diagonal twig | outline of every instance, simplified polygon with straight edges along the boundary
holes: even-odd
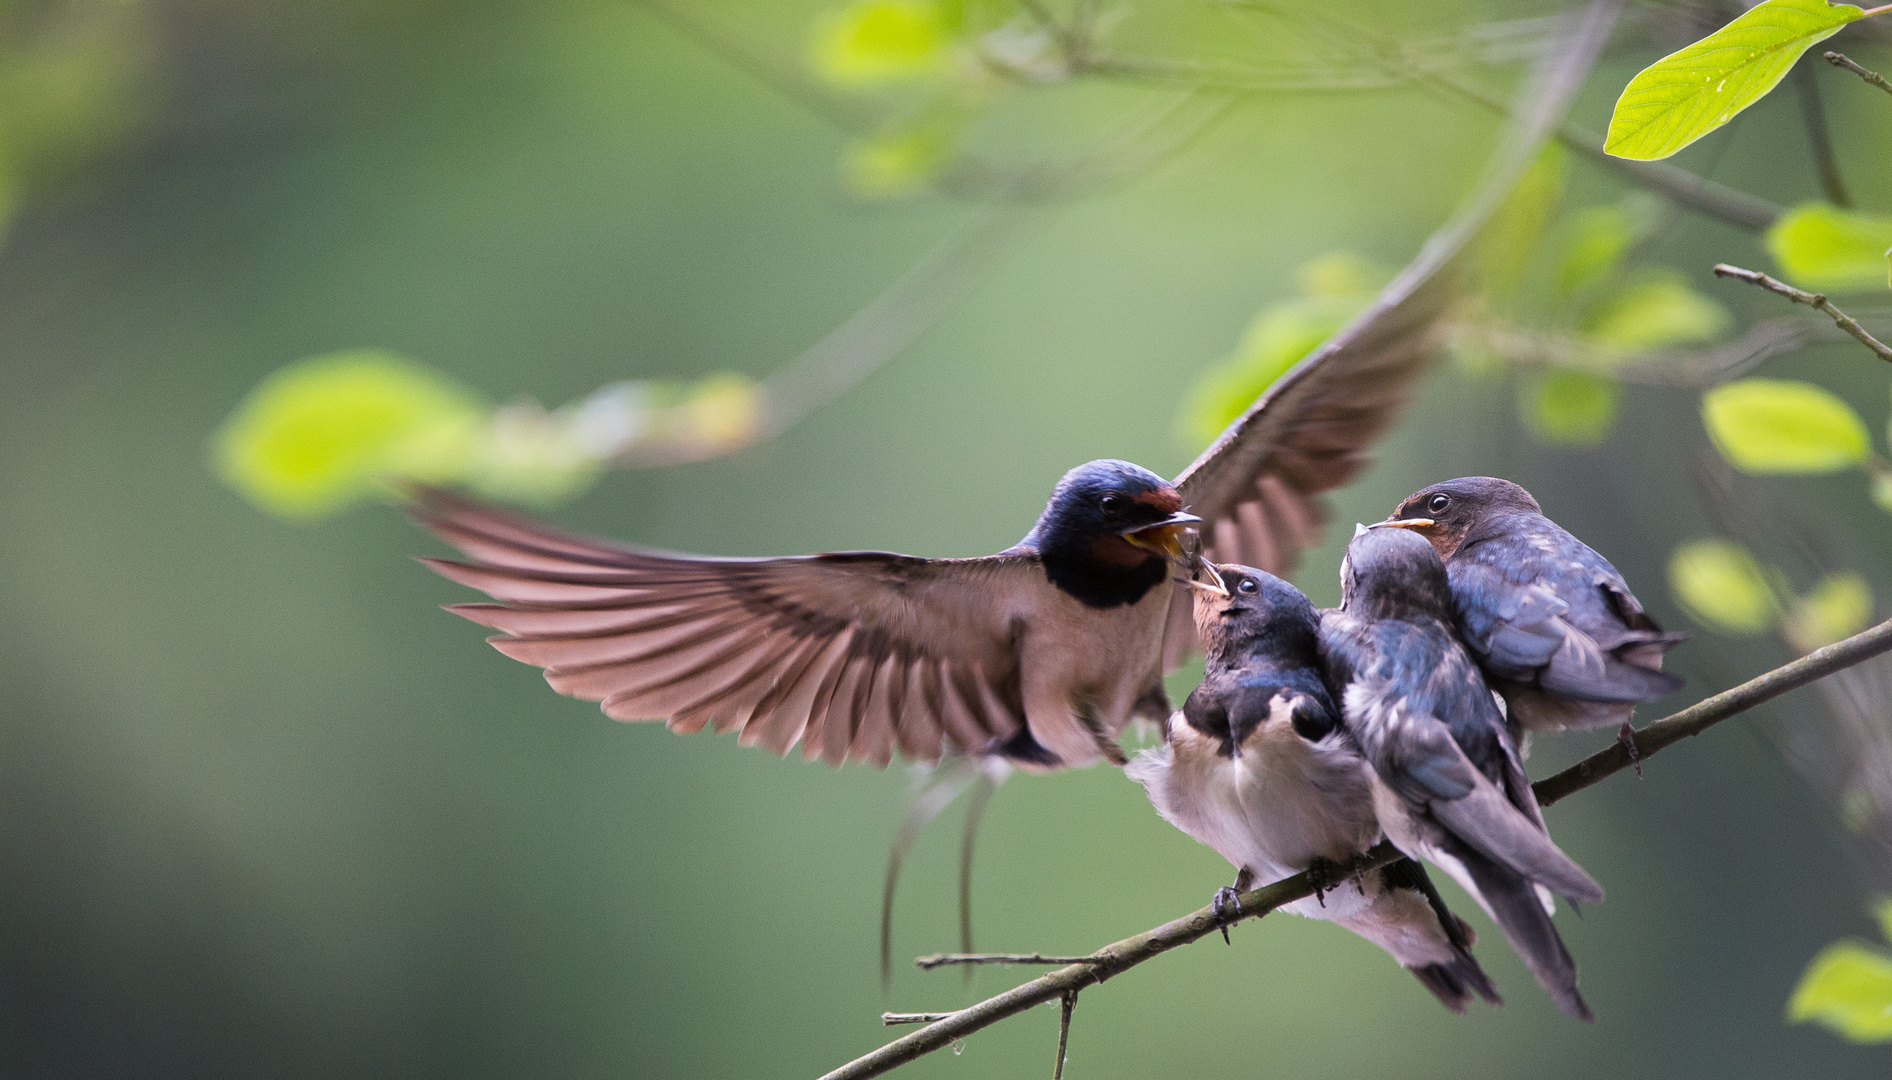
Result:
[[[1883,360],[1892,362],[1892,347],[1880,341],[1864,329],[1861,325],[1830,302],[1825,295],[1806,292],[1788,285],[1764,273],[1740,268],[1725,263],[1714,266],[1715,276],[1739,279],[1784,296],[1795,302],[1820,310],[1830,316],[1839,328],[1869,348]]]
[[[875,1076],[943,1047],[1000,1020],[1096,984],[1163,953],[1216,933],[1219,923],[1212,906],[1102,948],[1080,962],[1066,966],[965,1009],[951,1013],[828,1074],[820,1080],[855,1080]],[[1634,734],[1635,760],[1644,761],[1668,747],[1787,692],[1892,650],[1892,619],[1643,727]],[[1540,805],[1548,806],[1632,765],[1628,747],[1616,744],[1532,786]],[[1254,918],[1314,893],[1318,883],[1305,872],[1240,895],[1232,910],[1224,905],[1225,924]],[[1382,843],[1353,863],[1349,872],[1363,872],[1402,857],[1390,843]]]
[[[1823,55],[1826,60],[1835,66],[1844,68],[1859,76],[1866,82],[1892,94],[1892,85],[1884,77],[1861,66],[1843,54],[1828,50]]]
[[[915,965],[923,970],[931,970],[938,967],[949,966],[996,964],[1005,965],[1063,965],[1088,963],[1092,958],[1080,956],[1047,956],[1037,953],[999,953],[983,954],[962,953],[958,954],[931,954],[916,958]]]

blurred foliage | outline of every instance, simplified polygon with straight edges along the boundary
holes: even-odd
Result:
[[[142,123],[150,106],[148,82],[152,36],[147,5],[137,0],[55,0],[46,3],[0,2],[0,234],[17,204],[48,195],[113,149]]]
[[[1787,279],[1809,289],[1832,290],[1875,288],[1888,280],[1888,245],[1892,245],[1892,216],[1859,214],[1824,203],[1806,203],[1795,207],[1767,231],[1765,244]]]
[[[1780,611],[1769,583],[1752,556],[1742,546],[1726,540],[1711,539],[1685,543],[1676,549],[1669,562],[1669,583],[1674,596],[1696,621],[1724,634],[1757,634],[1766,631]]]
[[[1848,572],[1830,575],[1820,581],[1809,594],[1795,599],[1781,629],[1789,643],[1803,654],[1841,640],[1865,629],[1871,620],[1873,599],[1870,586],[1860,574]]]
[[[1649,161],[1668,157],[1726,123],[1775,88],[1806,50],[1865,14],[1859,7],[1820,0],[1764,0],[1709,36],[1656,62],[1636,75],[1623,90],[1612,115],[1605,141],[1606,152],[1625,158]]]
[[[1613,431],[1623,394],[1619,374],[1627,366],[1652,360],[1675,347],[1711,343],[1726,334],[1733,320],[1723,305],[1694,289],[1681,271],[1662,266],[1630,264],[1631,254],[1654,233],[1660,212],[1649,198],[1635,193],[1615,203],[1574,208],[1563,207],[1569,156],[1554,144],[1531,170],[1487,228],[1477,248],[1481,293],[1454,331],[1452,345],[1461,370],[1480,377],[1497,377],[1516,367],[1518,411],[1525,430],[1549,446],[1590,446],[1602,442]]]
[[[223,480],[265,511],[285,518],[314,519],[335,513],[370,495],[388,493],[402,481],[458,484],[507,501],[544,505],[574,497],[620,458],[635,456],[678,462],[719,455],[753,442],[762,428],[764,404],[759,386],[746,376],[716,372],[691,385],[654,381],[614,383],[555,411],[526,399],[494,409],[451,377],[381,350],[364,350],[307,358],[273,373],[242,402],[213,439],[213,465]]]
[[[1358,256],[1345,252],[1332,254],[1303,265],[1298,272],[1298,296],[1263,309],[1247,326],[1234,353],[1204,370],[1186,390],[1179,407],[1177,426],[1183,444],[1193,449],[1205,448],[1288,370],[1353,319],[1391,275]]]
[[[1578,371],[1555,370],[1526,375],[1520,382],[1520,409],[1526,429],[1541,441],[1551,445],[1592,445],[1605,438],[1614,425],[1619,407],[1620,389],[1617,384],[1605,378]]]
[[[809,61],[819,75],[835,85],[856,88],[939,78],[954,67],[955,6],[928,0],[859,0],[847,7],[819,18],[814,25]]]
[[[1892,1042],[1892,955],[1860,942],[1842,940],[1824,949],[1806,969],[1788,1004],[1787,1015],[1790,1022],[1816,1022],[1831,1029],[1851,1041],[1863,1043]],[[1892,942],[1892,899],[1882,899],[1875,912],[1887,940]]]
[[[1866,426],[1849,404],[1816,384],[1794,380],[1749,378],[1717,386],[1703,395],[1702,414],[1707,431],[1722,456],[1738,469],[1753,474],[1803,474],[1832,472],[1868,463],[1872,453]]]

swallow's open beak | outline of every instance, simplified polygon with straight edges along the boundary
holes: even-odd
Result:
[[[1123,531],[1120,535],[1134,545],[1180,563],[1188,561],[1189,555],[1184,546],[1183,539],[1190,525],[1202,522],[1200,517],[1183,512],[1177,512],[1160,522]]]
[[[1376,523],[1368,528],[1390,527],[1411,529],[1419,531],[1432,527],[1435,523],[1434,519],[1418,518],[1410,519],[1389,519]]]
[[[1226,600],[1230,595],[1225,582],[1211,563],[1206,560],[1198,560],[1199,570],[1206,573],[1209,579],[1205,581],[1198,577],[1182,579],[1184,583],[1191,587]]]

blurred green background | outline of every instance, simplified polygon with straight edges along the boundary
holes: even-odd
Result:
[[[1022,980],[1021,971],[897,973],[881,992],[875,931],[885,854],[915,775],[777,761],[723,739],[608,722],[593,705],[560,698],[436,605],[470,598],[406,558],[442,552],[385,505],[306,525],[266,517],[213,477],[206,440],[253,385],[297,357],[362,346],[391,348],[502,401],[523,394],[555,405],[617,380],[769,372],[839,324],[981,209],[964,196],[854,199],[838,171],[851,135],[662,17],[625,1],[15,3],[0,8],[17,40],[86,50],[42,127],[0,124],[0,147],[51,130],[12,170],[20,205],[0,258],[0,1066],[19,1076],[808,1076],[886,1041],[880,1011],[953,1008]],[[1154,168],[1080,197],[1040,200],[1009,221],[1001,250],[914,347],[784,436],[719,461],[611,475],[554,517],[571,527],[677,549],[734,555],[875,547],[931,555],[985,554],[1018,539],[1064,468],[1114,455],[1172,474],[1194,455],[1173,420],[1189,382],[1229,353],[1256,310],[1294,294],[1296,267],[1337,250],[1398,267],[1468,190],[1498,131],[1492,114],[1406,86],[1364,93],[1255,93]],[[1224,1076],[1885,1076],[1887,1056],[1782,1018],[1806,960],[1834,937],[1872,934],[1867,888],[1821,802],[1743,721],[1553,810],[1557,839],[1609,889],[1609,902],[1560,919],[1599,1022],[1564,1020],[1462,894],[1508,1006],[1454,1018],[1376,949],[1336,929],[1282,914],[1163,958],[1081,997],[1067,1077]],[[1633,389],[1608,442],[1576,450],[1536,444],[1516,419],[1513,385],[1444,365],[1365,477],[1333,500],[1336,524],[1375,519],[1424,482],[1474,472],[1511,476],[1619,565],[1666,624],[1690,626],[1661,587],[1669,548],[1710,528],[1689,497],[1688,463],[1704,444],[1693,391]],[[1231,874],[1223,860],[1169,828],[1115,769],[1008,782],[989,808],[973,887],[980,945],[1081,952],[1199,907]],[[1793,102],[1769,99],[1678,161],[1786,204],[1818,191]],[[895,926],[896,958],[956,947],[957,807],[910,857]],[[1768,266],[1753,234],[1671,212],[1650,247],[1747,322],[1782,306],[1705,273],[1716,260]],[[1826,84],[1843,164],[1861,207],[1892,207],[1892,111],[1838,78]],[[1043,1076],[1051,1068],[1056,1009],[1004,1022],[903,1075]],[[1782,487],[1836,535],[1846,563],[1887,594],[1885,519],[1848,474]],[[1048,90],[993,136],[996,154],[1048,146],[1150,89],[1134,85]],[[800,71],[816,3],[787,0],[696,9],[786,70]],[[1882,425],[1886,380],[1857,347],[1825,343],[1768,363],[1766,373],[1816,379]],[[1653,16],[1627,25],[1572,115],[1597,130],[1627,76],[1679,41]],[[1673,705],[1781,662],[1784,651],[1701,633],[1671,658],[1691,684]],[[1391,33],[1556,14],[1555,4],[1463,2],[1338,8]],[[1240,52],[1212,19],[1170,23],[1134,8],[1124,32]],[[1339,527],[1297,576],[1318,603],[1336,601]],[[1538,743],[1538,777],[1605,742],[1603,735]],[[1574,165],[1570,190],[1596,204],[1623,193],[1602,171]],[[1780,723],[1818,707],[1805,692],[1767,710]]]

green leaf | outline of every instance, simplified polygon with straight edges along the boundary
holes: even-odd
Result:
[[[1881,932],[1888,942],[1892,942],[1892,897],[1881,897],[1874,903],[1874,914],[1880,925]]]
[[[1731,321],[1728,311],[1714,300],[1692,289],[1682,275],[1672,272],[1657,272],[1615,294],[1597,307],[1585,321],[1585,334],[1597,343],[1632,352],[1680,344],[1711,341],[1725,332]]]
[[[1505,298],[1516,293],[1562,202],[1567,156],[1560,145],[1550,142],[1480,233],[1476,254],[1478,268],[1486,293]]]
[[[1345,325],[1363,304],[1359,301],[1330,298],[1305,298],[1277,305],[1264,311],[1248,326],[1235,353],[1197,378],[1184,395],[1178,423],[1183,437],[1191,447],[1205,447],[1285,372]]]
[[[1301,296],[1264,309],[1247,327],[1234,353],[1199,376],[1186,391],[1178,412],[1177,428],[1183,440],[1194,449],[1208,444],[1292,366],[1346,325],[1389,279],[1385,271],[1353,253],[1340,252],[1320,257],[1301,266],[1296,274]]]
[[[1865,628],[1872,616],[1872,592],[1863,577],[1851,572],[1826,577],[1808,595],[1797,600],[1784,625],[1786,637],[1800,651],[1809,652],[1852,635]]]
[[[1644,69],[1629,82],[1616,104],[1605,140],[1605,151],[1619,157],[1643,160],[1666,158],[1715,129],[1768,93],[1806,50],[1864,14],[1858,6],[1829,4],[1824,0],[1765,0],[1716,32]]]
[[[1525,381],[1520,390],[1520,410],[1527,429],[1542,442],[1561,445],[1590,445],[1600,442],[1612,429],[1618,410],[1620,389],[1613,381],[1585,373],[1559,370],[1549,372]]]
[[[859,87],[932,79],[950,72],[953,58],[951,26],[942,5],[928,0],[859,0],[845,8],[823,16],[816,21],[810,49],[810,65],[824,79],[838,86]]]
[[[1724,540],[1712,539],[1685,543],[1674,552],[1669,563],[1669,583],[1674,596],[1696,621],[1724,634],[1755,634],[1767,630],[1778,612],[1775,600],[1759,566],[1743,547]]]
[[[1892,472],[1874,470],[1871,479],[1870,494],[1872,500],[1881,510],[1892,514]]]
[[[1648,235],[1654,217],[1643,200],[1626,200],[1618,204],[1588,208],[1575,214],[1567,227],[1557,270],[1556,290],[1559,300],[1567,300],[1614,276],[1627,252]]]
[[[387,474],[434,482],[462,476],[468,467],[485,410],[475,395],[446,376],[385,351],[363,350],[313,357],[280,369],[255,388],[212,438],[213,466],[222,479],[265,511],[288,518],[314,518],[329,514],[373,491]]]
[[[1830,290],[1874,288],[1887,276],[1886,244],[1892,243],[1892,216],[1854,214],[1823,203],[1808,203],[1795,207],[1768,229],[1765,239],[1768,250],[1787,278],[1807,288]]]
[[[1857,943],[1841,941],[1825,948],[1810,964],[1788,1003],[1787,1016],[1790,1022],[1817,1022],[1853,1042],[1872,1043],[1892,1041],[1892,959]]]
[[[1815,384],[1800,381],[1751,378],[1716,386],[1703,395],[1703,420],[1717,449],[1734,467],[1751,474],[1791,474],[1832,472],[1867,462],[1871,452],[1866,427],[1855,411],[1839,398]]]
[[[949,136],[942,126],[929,124],[880,134],[852,143],[843,156],[841,166],[843,184],[854,194],[866,199],[891,199],[918,193],[931,183],[952,153]]]

